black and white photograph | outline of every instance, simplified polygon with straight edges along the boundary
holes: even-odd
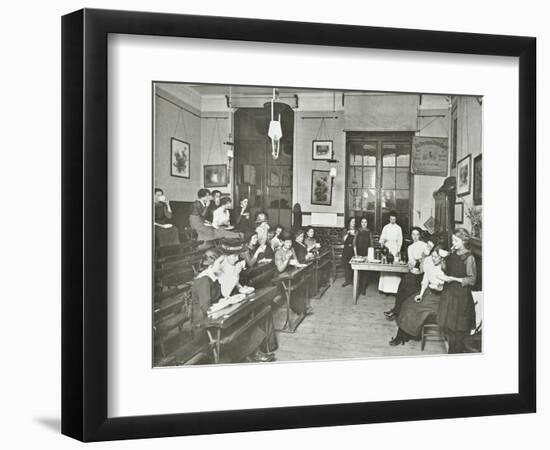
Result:
[[[473,193],[471,160],[482,161],[482,96],[365,91],[273,86],[229,85],[156,80],[152,82],[154,184],[153,321],[153,367],[258,363],[263,364],[377,358],[467,356],[483,353],[483,318],[481,206],[469,213],[466,205],[478,205],[482,179],[481,166],[476,164]],[[196,157],[188,179],[172,179],[164,162],[173,137],[170,125],[179,121],[186,123],[186,138]],[[320,127],[332,139],[318,140]],[[462,113],[451,120],[457,107]]]

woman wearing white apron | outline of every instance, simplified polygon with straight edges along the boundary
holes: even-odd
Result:
[[[402,229],[396,222],[397,218],[395,212],[390,212],[389,223],[383,227],[379,241],[381,245],[386,247],[396,260],[401,251],[401,247],[403,242]],[[380,272],[379,284],[378,288],[381,292],[394,294],[397,293],[398,287],[401,279],[401,275],[397,274]]]

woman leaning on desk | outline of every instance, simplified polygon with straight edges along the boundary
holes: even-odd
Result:
[[[192,290],[191,310],[192,324],[198,327],[208,319],[208,309],[222,297],[220,280],[223,276],[223,267],[226,255],[217,249],[211,249],[206,252],[202,265],[207,267],[202,272],[198,274],[193,283]],[[256,325],[245,332],[224,347],[223,356],[223,362],[227,363],[244,361],[249,362],[266,362],[275,360],[273,353],[262,353],[259,348],[264,343],[266,334]],[[207,340],[206,332],[204,331],[194,339],[203,341]]]

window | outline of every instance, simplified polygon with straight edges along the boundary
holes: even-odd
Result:
[[[371,229],[378,231],[389,221],[389,214],[392,210],[397,212],[398,222],[406,233],[409,227],[411,205],[410,200],[410,161],[412,134],[408,133],[399,134],[393,133],[348,133],[347,142],[346,216],[355,216],[360,217],[366,215]]]

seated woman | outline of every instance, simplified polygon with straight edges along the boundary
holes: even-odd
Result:
[[[231,231],[234,227],[230,223],[230,215],[229,210],[231,207],[231,199],[228,197],[224,197],[219,200],[219,205],[213,212],[212,226],[214,230],[214,235],[215,239],[221,239],[225,238],[232,239],[242,239],[243,235],[237,231]]]
[[[399,315],[402,303],[411,295],[419,291],[422,277],[422,272],[421,263],[425,256],[430,252],[433,247],[433,242],[430,248],[430,244],[420,239],[422,231],[418,226],[411,229],[411,235],[412,243],[407,247],[408,265],[409,272],[402,277],[397,290],[394,307],[390,310],[384,312],[388,320],[392,320]]]
[[[234,219],[235,229],[245,234],[246,235],[252,230],[252,226],[250,218],[249,199],[246,197],[240,201],[239,208],[235,210],[235,214]]]
[[[285,272],[290,267],[299,267],[300,265],[294,249],[293,248],[293,243],[292,236],[288,231],[284,231],[281,237],[283,242],[283,246],[279,248],[275,254],[275,266],[280,273]],[[300,315],[309,314],[313,314],[313,310],[310,305],[309,300],[306,296],[299,296],[295,295],[292,296],[290,305],[293,311]]]
[[[222,297],[222,288],[219,280],[223,275],[223,267],[225,256],[218,249],[210,249],[202,264],[207,267],[195,279],[192,287],[191,310],[192,324],[198,328],[208,317],[208,309]],[[274,360],[274,355],[261,352],[259,348],[264,343],[266,336],[259,326],[254,326],[223,347],[222,362],[239,362],[243,361],[256,362],[266,362]],[[206,342],[207,338],[206,331],[202,330],[201,336],[195,336],[196,341]]]
[[[246,264],[246,267],[249,268],[256,266],[261,257],[265,250],[266,246],[258,245],[258,236],[256,232],[252,232],[249,236],[246,242],[245,248],[241,255]]]
[[[429,316],[438,312],[443,287],[445,282],[449,282],[452,278],[447,276],[443,271],[442,263],[444,258],[448,253],[439,246],[435,246],[431,252],[431,256],[424,259],[423,269],[424,273],[421,284],[420,293],[413,294],[404,301],[401,307],[401,312],[396,320],[399,327],[396,337],[388,343],[393,346],[403,344],[412,338],[417,339],[419,338],[424,323]]]
[[[276,225],[274,230],[274,234],[270,242],[273,253],[275,253],[283,244],[281,237],[284,230],[283,226],[279,224],[277,225]]]
[[[477,272],[475,259],[469,250],[470,234],[465,228],[457,228],[452,237],[452,252],[446,260],[446,271],[452,281],[446,284],[442,292],[438,316],[438,323],[441,331],[448,336],[449,353],[462,353],[466,351],[464,340],[471,330],[475,328],[475,308],[471,288],[476,284]]]
[[[155,229],[155,237],[156,243],[159,247],[163,246],[176,245],[180,243],[179,238],[179,232],[177,227],[173,225],[170,221],[172,219],[173,215],[170,205],[170,203],[164,194],[163,190],[159,188],[156,188],[154,194],[155,218],[154,217]]]
[[[223,239],[220,245],[220,249],[225,256],[221,266],[221,272],[219,277],[219,281],[221,286],[221,293],[224,298],[226,298],[238,293],[243,286],[239,283],[240,274],[246,264],[244,260],[240,260],[239,255],[244,251],[244,247],[240,239]]]
[[[305,264],[314,259],[314,255],[310,249],[306,246],[305,242],[305,234],[303,230],[298,230],[295,235],[295,238],[293,248],[299,263],[301,264]],[[312,249],[316,249],[315,245]]]
[[[315,235],[315,231],[313,227],[310,226],[306,228],[304,243],[306,247],[309,252],[317,252],[318,250],[321,246],[321,244],[317,242],[314,236]]]
[[[281,237],[283,244],[275,253],[274,260],[276,267],[280,273],[284,272],[286,270],[290,267],[295,267],[299,265],[299,263],[295,252],[293,248],[293,243],[292,236],[289,232],[285,231]]]
[[[190,227],[197,233],[197,239],[200,241],[208,242],[215,239],[214,229],[211,225],[210,221],[206,218],[209,205],[210,205],[210,190],[202,188],[197,191],[197,199],[193,203],[191,212],[189,218]]]
[[[265,212],[260,211],[256,213],[256,218],[255,222],[256,226],[255,230],[258,235],[259,244],[263,245],[267,243],[268,236],[268,232],[270,227],[267,221],[268,220],[267,215]]]

